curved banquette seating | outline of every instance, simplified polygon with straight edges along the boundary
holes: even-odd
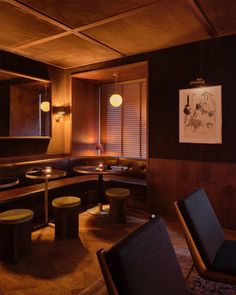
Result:
[[[33,168],[43,168],[46,166],[50,166],[55,169],[65,170],[67,172],[65,177],[58,179],[49,181],[49,217],[53,215],[53,209],[50,204],[54,198],[67,195],[79,195],[81,199],[81,210],[88,205],[97,203],[97,175],[80,175],[73,170],[74,166],[95,165],[102,161],[107,166],[115,166],[119,165],[126,166],[126,170],[118,175],[108,175],[104,177],[105,189],[113,187],[126,187],[131,189],[131,195],[127,202],[127,205],[133,207],[141,209],[146,209],[146,160],[112,157],[103,157],[91,156],[89,157],[65,157],[33,160],[29,161],[14,161],[5,163],[0,161],[0,176],[9,177],[15,177],[19,178],[19,184],[8,188],[0,189],[0,212],[16,208],[27,208],[34,211],[34,226],[40,225],[44,219],[43,212],[44,184],[44,180],[33,179],[29,179],[25,176],[26,172]]]

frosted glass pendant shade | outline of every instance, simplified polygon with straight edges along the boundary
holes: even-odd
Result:
[[[50,110],[50,103],[47,101],[43,101],[40,105],[40,109],[44,112],[49,112]]]
[[[122,99],[121,95],[117,94],[113,94],[110,98],[110,102],[113,107],[119,107],[122,103],[123,99]]]

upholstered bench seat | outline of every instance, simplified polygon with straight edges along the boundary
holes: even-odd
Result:
[[[44,210],[42,206],[44,198],[45,188],[45,184],[43,180],[38,180],[30,179],[25,176],[28,171],[32,169],[42,169],[49,166],[55,169],[63,170],[67,172],[66,177],[48,181],[48,193],[49,205],[48,212],[50,222],[53,218],[53,211],[52,202],[55,198],[67,195],[75,196],[79,195],[81,199],[81,208],[86,209],[97,202],[97,175],[80,175],[74,171],[74,166],[95,165],[102,161],[107,166],[124,166],[128,168],[116,175],[108,175],[103,177],[105,189],[113,187],[122,187],[130,189],[131,193],[126,202],[128,207],[147,210],[147,192],[146,169],[146,161],[141,159],[136,159],[105,156],[71,157],[55,157],[41,159],[41,157],[26,157],[0,160],[0,174],[6,177],[15,177],[19,178],[19,184],[13,187],[3,188],[0,191],[0,200],[1,208],[0,212],[16,208],[28,208],[34,211],[33,225],[35,229],[44,225],[45,221]]]

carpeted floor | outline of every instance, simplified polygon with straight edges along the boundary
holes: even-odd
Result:
[[[192,264],[192,260],[189,251],[186,249],[175,249],[176,254],[183,272],[185,279],[188,275],[187,284],[192,295],[211,295],[215,294],[224,295],[236,295],[236,285],[228,285],[209,281],[203,280],[205,279],[200,278],[194,269],[190,272]],[[81,292],[80,295],[108,295],[105,284],[102,278],[100,278],[89,287]]]

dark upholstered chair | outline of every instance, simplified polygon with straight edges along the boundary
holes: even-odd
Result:
[[[219,222],[203,188],[200,188],[189,194],[185,199],[175,203],[175,207],[179,221],[183,229],[187,243],[193,259],[196,269],[200,276],[208,280],[222,282],[232,284],[236,284],[236,241],[232,240],[225,240],[223,231]]]
[[[108,250],[101,249],[97,253],[98,258],[109,295],[148,295],[153,294],[157,295],[178,294],[184,295],[189,293],[188,289],[185,283],[182,272],[179,265],[165,226],[163,220],[159,217],[155,217],[128,235]]]

